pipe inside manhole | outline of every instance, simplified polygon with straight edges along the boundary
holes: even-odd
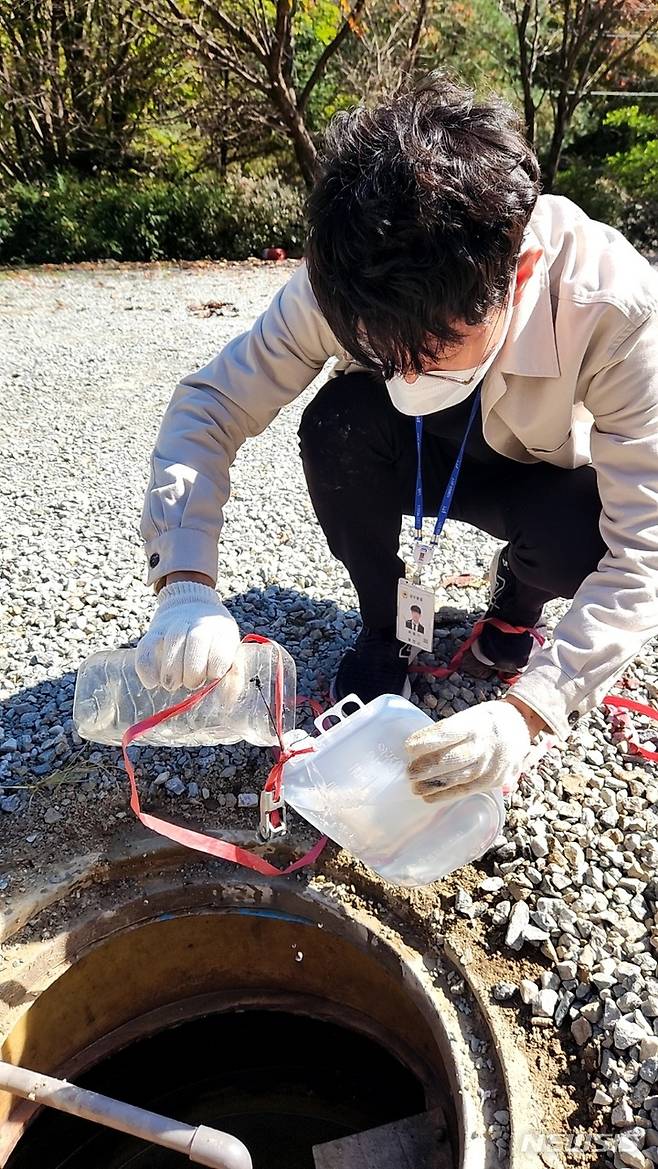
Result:
[[[150,886],[146,878],[100,913],[94,903],[85,914],[83,896],[61,931],[37,947],[27,946],[32,968],[21,970],[0,1037],[2,1060],[70,1081],[187,1123],[208,1125],[240,1137],[252,1154],[255,1169],[315,1169],[313,1147],[427,1112],[443,1112],[447,1132],[437,1166],[468,1169],[477,1163],[465,1155],[465,1131],[473,1145],[473,1114],[454,1061],[456,1040],[432,999],[432,982],[399,949],[342,910],[289,885],[277,891],[259,880],[209,885],[206,873],[198,882],[160,873]],[[44,1110],[0,1092],[0,1165],[16,1169],[172,1169],[188,1162],[182,1157]]]
[[[425,1094],[418,1077],[374,1039],[339,1025],[281,1011],[248,1010],[204,1017],[139,1041],[105,1060],[78,1081],[81,1085],[189,1123],[218,1127],[241,1139],[249,1148],[255,1169],[314,1169],[313,1147],[425,1111]],[[7,1169],[177,1169],[188,1162],[179,1154],[149,1146],[140,1141],[58,1113],[44,1111],[32,1125],[7,1164]]]

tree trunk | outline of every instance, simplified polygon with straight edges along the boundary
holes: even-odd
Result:
[[[534,50],[529,55],[527,39],[527,31],[530,18],[530,4],[526,2],[516,23],[516,28],[519,53],[520,76],[523,94],[524,116],[527,137],[531,146],[535,146],[535,128],[536,110],[532,93],[533,75],[534,69],[533,64]]]
[[[569,123],[569,118],[566,103],[559,99],[556,110],[553,133],[545,164],[543,168],[543,188],[546,193],[551,193],[554,187],[564,146],[564,142]]]
[[[304,117],[298,108],[294,91],[285,86],[279,78],[272,83],[271,90],[272,101],[279,113],[291,140],[294,152],[303,180],[309,189],[314,185],[317,167],[317,150],[306,125]]]
[[[301,117],[297,117],[291,128],[291,136],[296,159],[306,186],[310,189],[314,184],[317,171],[317,151],[312,139]]]

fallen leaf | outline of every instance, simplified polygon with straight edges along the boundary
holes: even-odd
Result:
[[[208,318],[212,316],[234,316],[238,315],[238,310],[231,302],[215,301],[209,301],[201,303],[191,303],[187,305],[188,311],[194,315],[204,318]]]

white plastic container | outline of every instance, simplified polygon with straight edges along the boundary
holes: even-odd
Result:
[[[286,737],[286,745],[301,748],[313,745],[314,752],[294,757],[284,767],[284,798],[300,815],[391,883],[409,886],[427,885],[486,853],[504,824],[505,807],[499,790],[459,796],[449,803],[430,804],[414,794],[407,776],[406,738],[414,731],[433,721],[401,696],[383,695],[364,706],[356,696],[349,696],[314,721],[321,735],[313,739],[299,730]]]
[[[275,714],[275,683],[278,661],[282,667],[283,731],[288,733],[295,728],[296,702],[296,669],[292,657],[276,643],[241,642],[233,667],[217,686],[189,710],[165,721],[140,737],[140,742],[161,745],[196,746],[235,743],[245,740],[256,746],[268,747],[278,744],[273,721]],[[190,692],[182,689],[171,693],[161,688],[145,689],[134,669],[135,650],[112,650],[94,654],[84,661],[78,671],[74,700],[73,718],[81,738],[104,744],[119,744],[125,731],[132,725],[185,699]]]

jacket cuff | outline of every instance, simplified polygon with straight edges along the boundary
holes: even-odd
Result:
[[[148,567],[147,584],[154,584],[169,573],[187,571],[203,573],[216,582],[218,570],[218,548],[216,539],[204,532],[196,529],[179,528],[169,530],[151,540],[145,542],[144,546]]]
[[[509,693],[520,699],[541,716],[554,734],[561,740],[567,740],[586,705],[582,689],[582,681],[570,679],[552,662],[538,662],[530,665],[520,679],[510,687]]]

